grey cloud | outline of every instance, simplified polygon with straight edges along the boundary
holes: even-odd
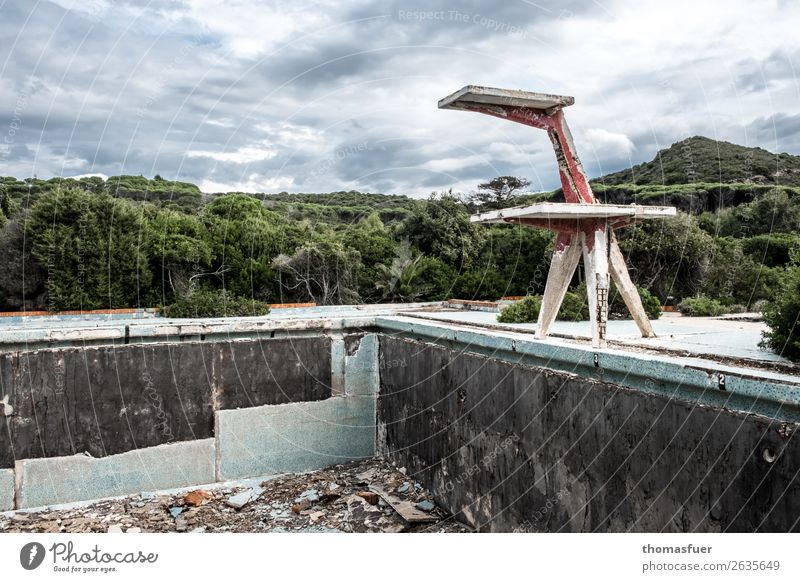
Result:
[[[0,134],[19,108],[22,126],[9,153],[18,168],[31,161],[40,140],[52,155],[39,157],[35,172],[44,177],[62,173],[63,158],[87,160],[81,172],[152,174],[198,182],[208,180],[234,188],[254,175],[264,180],[293,180],[295,191],[357,189],[423,195],[433,189],[468,188],[494,174],[516,174],[530,178],[537,189],[559,185],[553,154],[541,132],[466,113],[436,112],[436,100],[464,84],[474,82],[535,89],[531,82],[556,82],[574,89],[581,105],[568,113],[589,173],[610,172],[651,158],[656,150],[686,137],[687,127],[672,122],[685,119],[691,133],[726,136],[746,133],[768,147],[775,141],[797,149],[800,112],[792,99],[777,100],[775,111],[750,113],[747,118],[710,119],[706,112],[737,98],[711,74],[720,66],[712,52],[680,55],[664,67],[622,68],[597,83],[568,69],[538,73],[537,63],[569,50],[582,60],[593,56],[562,41],[562,23],[574,17],[596,21],[598,27],[614,18],[613,9],[592,1],[390,1],[357,0],[322,10],[321,30],[307,28],[249,58],[233,50],[228,29],[203,26],[185,1],[157,0],[136,17],[142,3],[110,3],[104,11],[70,11],[51,3],[7,3],[0,5],[0,87],[14,92],[0,103]],[[792,76],[791,64],[797,55],[775,46],[764,60],[739,58],[734,75],[738,93],[764,94]],[[617,118],[644,114],[654,125],[622,119],[621,130],[637,147],[629,156],[594,147],[582,137],[591,128],[615,130]],[[275,156],[245,163],[194,156],[190,152],[234,153],[248,149],[269,149]],[[631,89],[644,100],[632,104]],[[355,148],[340,160],[337,152]]]
[[[759,143],[774,144],[771,149],[781,151],[791,150],[796,153],[800,147],[800,114],[791,114],[780,113],[770,116],[757,118],[748,125],[748,130]]]

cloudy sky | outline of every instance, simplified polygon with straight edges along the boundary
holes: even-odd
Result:
[[[559,185],[553,155],[544,132],[476,114],[436,110],[437,100],[468,83],[573,95],[577,103],[566,112],[588,173],[595,176],[651,159],[657,150],[694,134],[800,155],[800,39],[800,2],[786,1],[542,0],[315,0],[311,1],[195,0],[112,1],[108,0],[0,0],[0,175],[45,177],[124,173],[193,181],[205,191],[316,192],[346,189],[419,195],[446,188],[469,192],[481,180],[505,173],[529,178],[535,191]]]

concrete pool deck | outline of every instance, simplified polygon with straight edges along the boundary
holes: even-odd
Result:
[[[154,336],[165,337],[170,336],[191,337],[208,333],[220,335],[246,333],[257,335],[295,321],[290,327],[301,329],[315,321],[336,322],[336,327],[353,324],[371,325],[375,318],[401,314],[447,323],[534,334],[537,324],[502,324],[497,322],[497,311],[456,308],[451,302],[424,303],[327,306],[274,309],[268,316],[194,319],[173,319],[154,316],[150,313],[125,315],[87,315],[8,317],[0,318],[0,352],[12,349],[37,349],[37,344],[44,343],[50,346],[60,343],[132,342]],[[614,349],[649,349],[669,352],[678,357],[690,357],[737,360],[736,364],[746,367],[759,363],[792,364],[784,357],[759,347],[763,332],[769,328],[761,321],[753,321],[749,318],[736,319],[729,317],[688,317],[668,312],[652,322],[657,337],[642,339],[634,320],[612,320],[608,322],[608,337]],[[555,321],[550,338],[541,341],[560,342],[566,340],[588,342],[591,337],[590,321],[575,322]]]
[[[663,313],[661,318],[652,322],[657,338],[642,338],[636,325],[632,320],[612,320],[608,322],[608,337],[610,341],[635,347],[662,348],[677,352],[685,352],[697,355],[710,355],[770,362],[788,362],[787,358],[759,348],[758,344],[767,326],[763,322],[707,317],[685,317],[677,313]],[[454,311],[429,311],[421,315],[426,318],[448,322],[523,331],[529,333],[536,332],[537,324],[498,324],[497,313],[482,311]],[[556,321],[551,334],[555,338],[590,340],[591,332],[588,321],[578,322]]]

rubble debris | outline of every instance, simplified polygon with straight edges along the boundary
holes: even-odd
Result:
[[[429,512],[433,511],[435,508],[435,504],[429,500],[424,500],[417,503],[416,507],[422,511]]]
[[[189,506],[198,507],[203,505],[209,501],[213,498],[213,494],[207,491],[201,490],[195,490],[188,493],[184,496],[184,504]]]
[[[65,509],[50,509],[33,513],[21,511],[0,514],[0,532],[78,533],[83,532],[174,532],[199,533],[230,532],[320,533],[341,532],[469,532],[469,528],[459,523],[435,506],[427,513],[416,507],[433,497],[414,482],[413,477],[402,473],[386,462],[372,459],[337,466],[310,473],[280,476],[262,482],[260,487],[226,485],[179,493],[144,493],[120,499],[98,501]],[[408,483],[404,493],[397,493],[398,486]],[[250,500],[239,507],[237,497]]]
[[[366,500],[369,504],[373,505],[377,505],[379,500],[379,496],[375,493],[370,491],[360,491],[355,494]]]
[[[371,485],[371,489],[379,495],[404,519],[410,523],[418,523],[434,522],[439,519],[432,514],[421,511],[410,501],[400,498],[390,493],[385,489],[378,485]]]
[[[291,508],[294,513],[299,514],[304,511],[310,508],[312,504],[309,499],[304,498],[297,502],[298,503],[293,504]]]
[[[307,500],[312,504],[318,501],[320,497],[316,489],[311,489],[313,490],[308,490],[301,493],[299,497],[294,502],[300,503],[303,499]]]
[[[248,489],[230,497],[226,500],[226,504],[231,507],[238,510],[242,509],[245,506],[260,497],[264,491],[264,488],[259,487]]]
[[[375,474],[375,469],[370,469],[361,473],[360,473],[355,476],[358,484],[367,484],[374,478]]]

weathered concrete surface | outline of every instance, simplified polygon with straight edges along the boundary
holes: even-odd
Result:
[[[344,391],[348,395],[370,396],[374,397],[378,394],[379,380],[378,351],[378,342],[376,334],[369,334],[362,336],[351,336],[346,339],[347,352],[344,358]]]
[[[363,396],[331,397],[325,401],[296,403],[235,410],[222,410],[217,413],[217,445],[218,457],[217,480],[291,472],[302,472],[373,456],[375,451],[375,429],[376,407],[375,398]]]
[[[212,395],[209,381],[212,369],[213,354],[210,348],[201,344],[175,344],[105,348],[69,349],[7,354],[0,355],[0,373],[3,379],[3,389],[14,409],[14,415],[7,418],[10,439],[4,451],[0,451],[0,467],[11,467],[14,460],[88,453],[95,458],[170,442],[212,437]]]
[[[216,388],[219,409],[228,409],[326,399],[331,396],[331,338],[320,336],[315,338],[294,338],[254,341],[223,342],[211,344],[216,352],[214,365],[213,384]]]
[[[14,471],[11,469],[0,469],[0,511],[10,510],[14,508]]]
[[[338,336],[331,339],[331,394],[338,396],[344,394],[345,374],[345,341],[342,336]]]
[[[214,438],[193,441],[150,447],[97,459],[83,455],[42,459],[29,459],[17,461],[15,470],[17,483],[16,497],[18,509],[123,495],[144,491],[175,488],[214,482],[214,465],[215,461]]]
[[[729,531],[800,531],[798,515],[800,440],[793,436],[798,426],[692,404],[563,373],[542,370],[413,341],[381,336],[381,389],[378,427],[389,456],[435,492],[439,504],[484,531]],[[382,367],[385,361],[407,361],[408,366]]]
[[[787,422],[800,422],[800,382],[797,375],[720,364],[714,361],[695,358],[683,358],[614,349],[594,349],[588,346],[553,340],[534,340],[528,335],[506,330],[488,330],[404,316],[388,318],[379,318],[376,322],[384,333],[392,337],[424,341],[460,352],[466,351],[508,362],[575,374],[584,378],[595,379],[647,393],[713,407],[755,414]],[[726,380],[723,387],[720,381],[723,376]]]
[[[224,342],[194,342],[58,349],[0,355],[0,400],[7,397],[9,406],[0,410],[0,433],[11,437],[0,439],[0,468],[12,467],[15,459],[63,456],[87,452],[96,458],[171,442],[213,437],[214,408],[238,408],[328,398],[330,394],[330,340],[322,335],[316,338],[290,338]]]

